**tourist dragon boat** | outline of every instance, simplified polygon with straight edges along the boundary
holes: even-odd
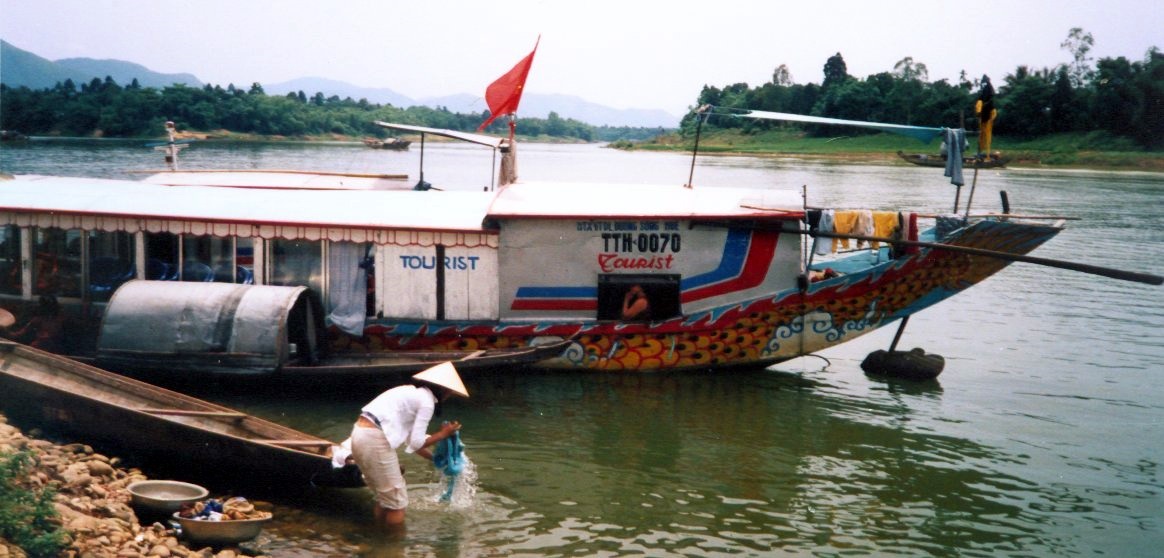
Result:
[[[350,365],[328,365],[328,358],[425,354],[422,362],[549,346],[553,352],[525,351],[526,360],[500,362],[560,369],[617,371],[706,370],[763,366],[814,353],[895,323],[963,291],[1018,260],[1157,285],[1164,280],[1158,276],[1025,255],[1062,231],[1063,219],[1001,212],[975,216],[968,211],[934,215],[932,208],[877,211],[852,207],[812,207],[803,191],[678,184],[674,185],[545,183],[516,180],[516,142],[509,138],[380,122],[392,130],[423,134],[437,134],[490,147],[502,158],[496,185],[483,191],[437,190],[422,178],[413,189],[262,188],[42,176],[5,176],[0,182],[0,305],[20,314],[42,295],[55,295],[69,316],[68,350],[131,367],[135,360],[175,373],[205,370],[246,373],[307,373],[313,365],[337,377],[353,371]],[[947,129],[836,121],[933,138]],[[751,111],[730,116],[820,122],[820,118]],[[252,366],[255,344],[273,348],[262,366]],[[223,283],[226,288],[207,290],[200,283]],[[700,123],[716,111],[704,106]]]

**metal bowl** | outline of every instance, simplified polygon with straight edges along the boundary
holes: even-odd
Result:
[[[209,494],[208,490],[198,485],[179,481],[161,480],[148,480],[131,483],[128,487],[131,497],[131,502],[136,511],[152,515],[168,516],[179,510],[183,504],[196,502],[206,498]]]
[[[179,524],[182,538],[199,543],[214,545],[239,543],[253,539],[261,533],[264,524],[272,519],[272,514],[267,512],[264,517],[255,519],[235,520],[222,520],[218,521],[193,519],[180,517],[177,512],[172,515],[173,520]]]

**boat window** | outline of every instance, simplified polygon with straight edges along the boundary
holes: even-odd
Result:
[[[254,284],[254,239],[247,237],[235,238],[235,248],[236,282],[243,284]]]
[[[322,242],[318,241],[274,239],[269,243],[269,255],[267,262],[269,277],[267,284],[290,286],[304,285],[310,287],[315,293],[322,293]]]
[[[373,260],[370,249],[371,243],[330,242],[328,252],[328,296],[327,305],[329,312],[326,316],[327,323],[335,326],[340,330],[355,336],[362,336],[366,317],[374,307],[373,292]]]
[[[145,233],[146,269],[145,273],[148,280],[160,280],[173,281],[179,278],[179,244],[177,235],[169,232],[160,233]]]
[[[659,275],[633,274],[599,275],[598,290],[598,310],[597,319],[635,322],[664,320],[681,314],[680,295],[680,276],[669,274]]]
[[[196,282],[217,282],[232,283],[236,282],[239,274],[235,263],[233,239],[205,235],[201,236],[186,236],[182,237],[183,259],[181,280]]]
[[[22,293],[22,278],[20,228],[14,225],[0,226],[0,293],[18,295]]]
[[[57,228],[37,228],[34,233],[33,246],[33,295],[49,294],[61,297],[81,297],[81,277],[82,273],[81,258],[82,253],[81,244],[82,240],[81,231],[76,229],[68,230]]]
[[[101,231],[89,231],[89,293],[92,299],[98,301],[107,301],[118,287],[135,276],[134,239],[131,233],[120,231],[111,232]]]

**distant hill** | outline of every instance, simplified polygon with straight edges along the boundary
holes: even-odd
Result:
[[[552,110],[563,118],[570,118],[593,125],[676,128],[680,118],[661,110],[631,109],[617,109],[590,102],[575,96],[555,94],[538,94],[528,93],[523,95],[519,116],[546,118]],[[273,84],[261,84],[268,94],[284,95],[288,93],[302,91],[309,97],[320,91],[325,97],[336,96],[355,100],[364,99],[372,103],[389,104],[398,107],[420,106],[443,107],[455,113],[480,113],[488,109],[482,96],[463,94],[426,98],[415,100],[388,88],[367,88],[340,81],[314,77]]]
[[[88,76],[86,81],[90,81],[94,76],[103,79],[107,76],[111,77],[120,85],[128,85],[136,78],[142,87],[151,87],[159,89],[176,84],[182,84],[191,87],[202,87],[203,83],[193,75],[188,73],[170,74],[158,73],[138,64],[123,61],[107,59],[101,60],[86,58],[72,58],[55,61],[60,66]]]
[[[70,78],[78,85],[110,76],[120,85],[128,85],[135,77],[143,87],[161,88],[177,83],[199,88],[204,84],[190,73],[165,74],[152,71],[141,65],[125,61],[74,58],[51,61],[0,40],[0,82],[11,87],[26,86],[35,89],[51,88],[57,83]],[[605,125],[619,127],[676,128],[681,118],[662,110],[638,109],[617,109],[593,103],[572,95],[530,93],[523,96],[519,116],[545,118],[553,111],[560,116],[598,126]],[[341,98],[366,99],[371,103],[391,105],[404,108],[412,106],[444,107],[456,113],[481,113],[488,108],[480,95],[460,94],[415,100],[388,88],[370,88],[319,77],[306,77],[280,83],[262,85],[266,94],[279,95],[302,91],[309,97],[321,92],[326,97],[337,96]],[[248,83],[234,85],[250,87]]]
[[[177,83],[199,88],[203,84],[192,74],[166,74],[152,71],[142,65],[116,60],[98,60],[86,58],[65,59],[54,62],[14,46],[4,41],[0,41],[0,82],[11,87],[25,86],[34,89],[50,88],[70,78],[78,85],[88,82],[95,78],[103,80],[107,76],[113,78],[119,85],[128,85],[135,77],[143,87],[161,88]]]
[[[569,118],[594,125],[677,128],[680,118],[663,110],[641,109],[617,109],[587,101],[576,96],[559,94],[543,94],[525,93],[522,98],[519,116],[545,118],[553,111],[563,118]],[[449,96],[422,99],[417,103],[429,107],[445,106],[452,112],[469,113],[480,113],[488,108],[481,96],[461,94]]]
[[[305,77],[274,84],[261,84],[265,92],[272,95],[285,95],[289,93],[303,91],[308,98],[318,92],[327,97],[335,95],[342,99],[350,97],[354,100],[366,99],[369,103],[382,104],[390,104],[396,107],[407,107],[416,104],[414,100],[395,91],[387,88],[366,88],[339,81],[317,77]]]
[[[61,66],[53,62],[26,51],[20,49],[4,41],[0,41],[0,82],[12,87],[26,86],[33,89],[52,88],[56,83],[71,79],[78,83],[83,79],[86,83],[90,78],[83,78],[81,74],[73,70]]]

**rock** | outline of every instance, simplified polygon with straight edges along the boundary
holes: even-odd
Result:
[[[61,450],[71,453],[77,454],[81,454],[85,453],[86,446],[84,444],[76,443],[72,443],[61,446]]]
[[[90,475],[101,477],[112,477],[114,474],[114,469],[106,462],[95,460],[91,460],[87,462]]]
[[[169,557],[172,553],[170,548],[163,544],[158,544],[153,547],[147,554],[147,556]]]
[[[63,470],[59,469],[61,479],[67,484],[71,486],[83,486],[92,480],[88,467],[85,463],[75,462],[65,466]],[[80,483],[83,478],[85,479],[84,484]]]

